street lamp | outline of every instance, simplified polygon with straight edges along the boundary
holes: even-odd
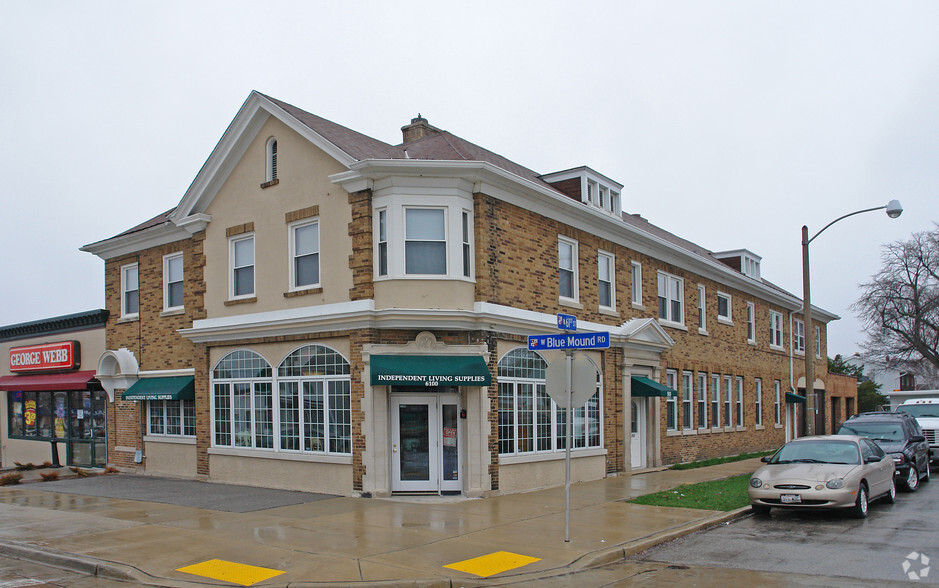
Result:
[[[830,222],[813,236],[808,239],[808,227],[804,225],[802,229],[803,287],[803,297],[805,372],[805,388],[806,398],[805,423],[806,435],[814,435],[818,417],[816,411],[816,394],[814,388],[814,329],[812,325],[811,310],[810,285],[809,244],[824,231],[835,223],[848,217],[863,213],[879,210],[885,210],[889,218],[894,219],[900,216],[903,210],[898,200],[893,199],[883,206],[860,210],[844,215]],[[824,423],[821,423],[821,431],[824,432]]]

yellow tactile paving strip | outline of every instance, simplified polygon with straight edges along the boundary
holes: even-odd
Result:
[[[470,573],[477,576],[486,577],[521,567],[539,561],[541,559],[504,551],[494,553],[446,565],[442,567]]]
[[[215,559],[177,569],[176,571],[218,580],[226,581],[244,586],[250,586],[258,582],[266,580],[284,573],[283,571],[222,560]]]

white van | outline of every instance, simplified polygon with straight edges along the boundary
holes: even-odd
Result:
[[[923,430],[930,447],[930,458],[932,462],[939,461],[939,398],[918,398],[907,400],[897,407],[896,411],[909,413],[915,417]]]

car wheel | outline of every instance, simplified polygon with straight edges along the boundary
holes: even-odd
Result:
[[[897,493],[896,484],[895,480],[891,479],[890,483],[890,487],[889,491],[884,498],[884,501],[889,504],[893,504],[896,503],[896,499]]]
[[[852,509],[852,514],[857,518],[866,518],[868,515],[868,509],[869,505],[868,498],[868,491],[866,486],[862,483],[859,487],[855,505]]]
[[[768,516],[770,513],[771,507],[763,505],[755,504],[751,504],[751,510],[754,515],[761,516]]]
[[[915,464],[911,464],[908,471],[907,477],[905,481],[905,485],[908,491],[912,492],[916,491],[919,486],[919,474],[916,469]]]

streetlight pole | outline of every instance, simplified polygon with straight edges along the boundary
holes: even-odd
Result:
[[[824,432],[824,423],[818,423],[818,414],[817,405],[824,402],[824,396],[817,396],[814,387],[815,372],[814,365],[815,346],[811,307],[810,282],[809,244],[824,231],[835,223],[848,217],[863,213],[879,210],[885,210],[889,218],[894,219],[900,216],[903,210],[898,200],[891,200],[887,205],[860,210],[844,215],[832,221],[810,238],[808,236],[808,227],[804,224],[801,234],[803,269],[803,300],[805,372],[805,391],[806,397],[805,420],[805,435],[816,435],[816,427],[820,427],[820,432]]]

